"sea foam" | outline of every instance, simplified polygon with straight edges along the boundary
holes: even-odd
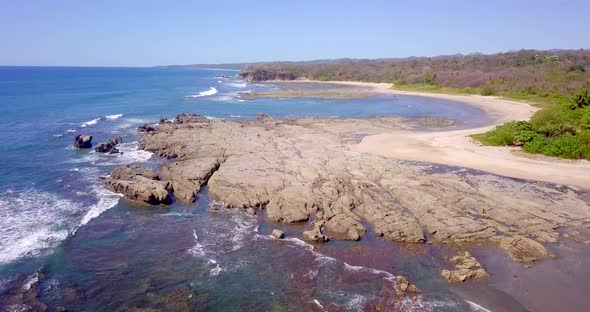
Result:
[[[203,91],[198,94],[187,96],[188,97],[196,98],[201,97],[210,96],[215,94],[219,92],[218,91],[215,87],[210,87],[210,89],[206,91]]]
[[[29,189],[22,192],[7,192],[0,195],[0,264],[9,263],[24,258],[39,256],[57,245],[68,236],[68,217],[80,211],[81,207],[70,201],[53,194],[33,189]]]

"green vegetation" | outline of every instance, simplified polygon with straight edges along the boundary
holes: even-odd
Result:
[[[471,136],[485,145],[500,146],[521,146],[525,152],[570,159],[590,159],[590,104],[588,90],[575,94],[569,103],[551,106],[536,112],[529,121],[514,121],[503,124],[488,132]]]
[[[257,81],[277,79],[295,79],[304,78],[315,80],[382,82],[392,83],[396,89],[443,93],[493,95],[539,103],[545,107],[556,104],[563,105],[570,103],[569,93],[590,87],[590,50],[537,51],[532,49],[488,55],[479,54],[443,56],[435,57],[416,57],[401,59],[355,60],[349,59],[295,63],[291,62],[281,62],[249,65],[242,68],[240,75],[246,79]]]

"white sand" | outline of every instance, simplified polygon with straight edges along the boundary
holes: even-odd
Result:
[[[497,147],[483,146],[467,136],[472,134],[484,132],[494,128],[498,124],[513,120],[527,120],[538,109],[525,103],[503,99],[498,97],[491,97],[476,95],[457,95],[437,94],[392,90],[390,84],[382,83],[338,82],[328,82],[336,84],[344,84],[371,88],[378,92],[419,96],[438,98],[461,102],[483,109],[488,113],[492,120],[490,125],[483,127],[463,130],[426,132],[399,131],[367,136],[358,144],[351,147],[355,151],[374,154],[398,159],[429,162],[471,168],[510,177],[550,182],[565,185],[579,187],[585,189],[590,189],[590,162],[583,160],[564,160],[536,155],[523,154],[518,147]]]

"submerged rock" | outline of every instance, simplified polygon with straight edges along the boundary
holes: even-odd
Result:
[[[134,201],[153,205],[164,204],[169,204],[173,201],[169,193],[172,189],[170,182],[160,181],[158,175],[152,170],[139,165],[129,165],[116,168],[104,181],[106,188],[114,192],[122,194],[127,198]]]
[[[460,253],[450,259],[450,262],[456,267],[452,270],[442,270],[441,276],[451,283],[462,282],[469,280],[480,280],[488,278],[488,274],[477,260],[466,251],[462,252],[464,253]]]
[[[92,136],[90,135],[79,134],[81,135],[77,135],[74,140],[74,147],[77,148],[91,148],[92,146],[92,142],[91,144],[92,138]]]

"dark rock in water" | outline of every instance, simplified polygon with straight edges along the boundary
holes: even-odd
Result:
[[[152,126],[151,126],[148,124],[144,124],[144,125],[137,128],[138,132],[142,133],[146,133],[155,132],[158,130]]]
[[[169,192],[173,189],[170,182],[160,181],[158,175],[152,170],[136,164],[116,168],[105,181],[105,186],[112,191],[118,193],[122,194],[127,198],[134,201],[153,205],[164,204],[172,204],[172,198]]]
[[[118,136],[106,142],[100,143],[95,149],[96,152],[113,154],[118,153],[119,153],[119,151],[115,146],[123,142],[122,138]]]
[[[159,120],[159,124],[163,124],[170,123],[172,122],[165,118],[160,118]]]
[[[77,148],[91,148],[92,146],[92,142],[91,144],[92,138],[92,137],[93,136],[80,134],[75,137],[74,143],[74,147]]]

